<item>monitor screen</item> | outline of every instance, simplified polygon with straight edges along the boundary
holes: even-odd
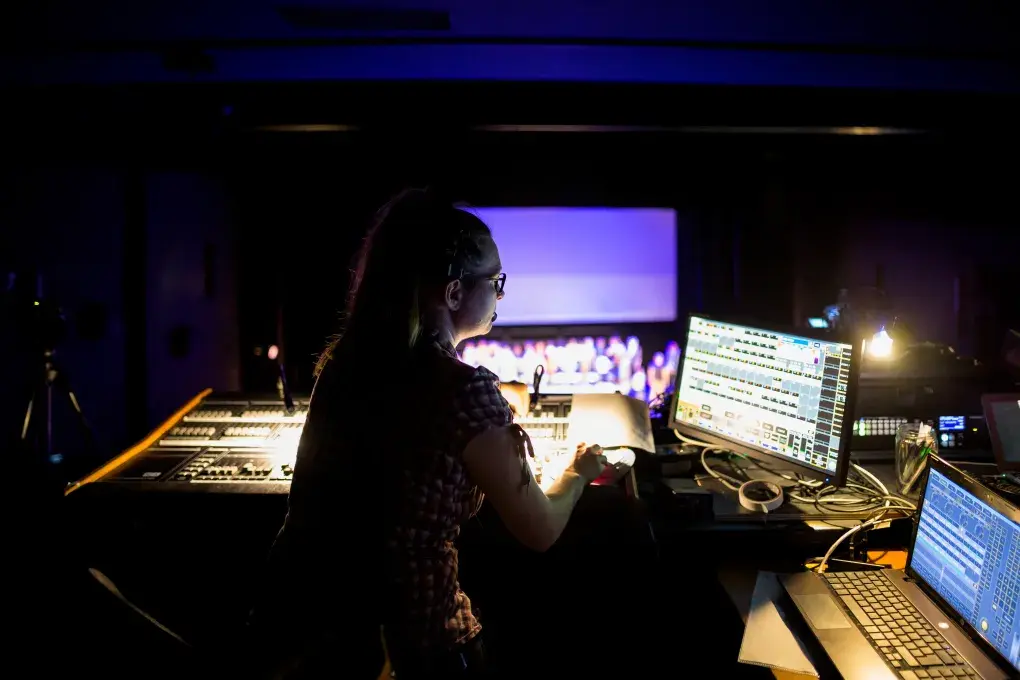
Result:
[[[939,432],[960,432],[966,430],[966,416],[961,415],[957,416],[939,416],[938,427]]]
[[[1016,668],[1020,669],[1020,540],[1020,526],[933,467],[930,469],[911,557],[911,569]]]
[[[481,207],[470,209],[491,227],[507,277],[505,298],[499,303],[496,325],[503,326],[672,322],[677,318],[677,221],[674,209],[660,208],[551,207]]]
[[[468,341],[460,348],[461,361],[473,366],[485,366],[505,382],[523,382],[532,390],[535,368],[541,364],[546,371],[539,388],[542,394],[619,393],[645,400],[655,399],[671,389],[680,359],[679,344],[672,341],[646,357],[646,351],[638,337],[609,336],[605,337],[578,337],[562,339],[524,339],[502,340],[482,338]]]
[[[854,352],[851,344],[814,339],[771,330],[691,316],[687,340],[674,397],[673,426],[690,428],[695,439],[700,431],[758,453],[767,454],[828,475],[838,475],[841,452],[848,449],[851,434],[848,423],[853,417],[846,407]]]

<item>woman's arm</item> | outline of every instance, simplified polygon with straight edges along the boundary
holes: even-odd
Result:
[[[519,434],[514,426],[488,428],[473,438],[462,453],[470,477],[490,501],[511,534],[527,547],[542,552],[548,550],[560,536],[585,486],[600,474],[605,463],[605,458],[598,447],[586,448],[580,444],[575,459],[545,494],[529,473],[524,481],[521,474],[522,460],[517,447]]]

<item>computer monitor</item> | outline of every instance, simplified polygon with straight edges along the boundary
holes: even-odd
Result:
[[[686,331],[686,347],[682,354],[671,407],[670,425],[691,438],[744,454],[765,462],[782,462],[805,476],[838,486],[845,481],[849,463],[854,399],[861,355],[854,343],[824,337],[715,319],[702,315],[690,315]]]
[[[954,612],[976,640],[982,641],[985,651],[1006,661],[1016,670],[1020,672],[1020,610],[1017,599],[1020,588],[1020,510],[953,467],[937,459],[932,459],[915,527],[907,574],[920,582],[946,612]]]

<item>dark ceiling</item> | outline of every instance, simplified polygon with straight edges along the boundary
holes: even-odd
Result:
[[[518,0],[510,4],[461,0],[287,2],[279,0],[152,0],[148,2],[41,0],[7,10],[0,31],[3,81],[10,83],[160,83],[370,80],[474,80],[837,87],[985,91],[1016,91],[1018,11],[1013,3],[959,0],[823,2],[811,0],[715,0],[710,3],[668,3],[657,0]]]

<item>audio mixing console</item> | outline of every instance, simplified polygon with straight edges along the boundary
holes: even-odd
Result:
[[[516,422],[527,432],[532,441],[536,458],[528,460],[535,478],[541,487],[549,487],[559,476],[573,457],[568,436],[572,399],[568,396],[557,395],[542,399],[538,407],[526,416],[514,418]]]
[[[68,489],[68,493],[86,484],[107,484],[167,491],[203,491],[257,493],[287,493],[302,429],[307,412],[308,399],[294,398],[294,413],[288,414],[282,402],[271,399],[251,399],[233,396],[214,396],[207,390],[194,399],[142,442]]]
[[[132,489],[144,491],[286,494],[289,490],[297,449],[308,408],[308,399],[294,398],[295,412],[288,414],[281,400],[248,398],[237,395],[213,395],[208,389],[191,401],[143,441],[67,489],[68,494],[86,485]],[[618,395],[556,395],[543,398],[535,410],[516,420],[532,439],[536,456],[530,463],[541,486],[550,486],[572,459],[577,438],[622,450],[608,454],[615,463],[625,449],[654,450],[647,408],[642,402]]]

